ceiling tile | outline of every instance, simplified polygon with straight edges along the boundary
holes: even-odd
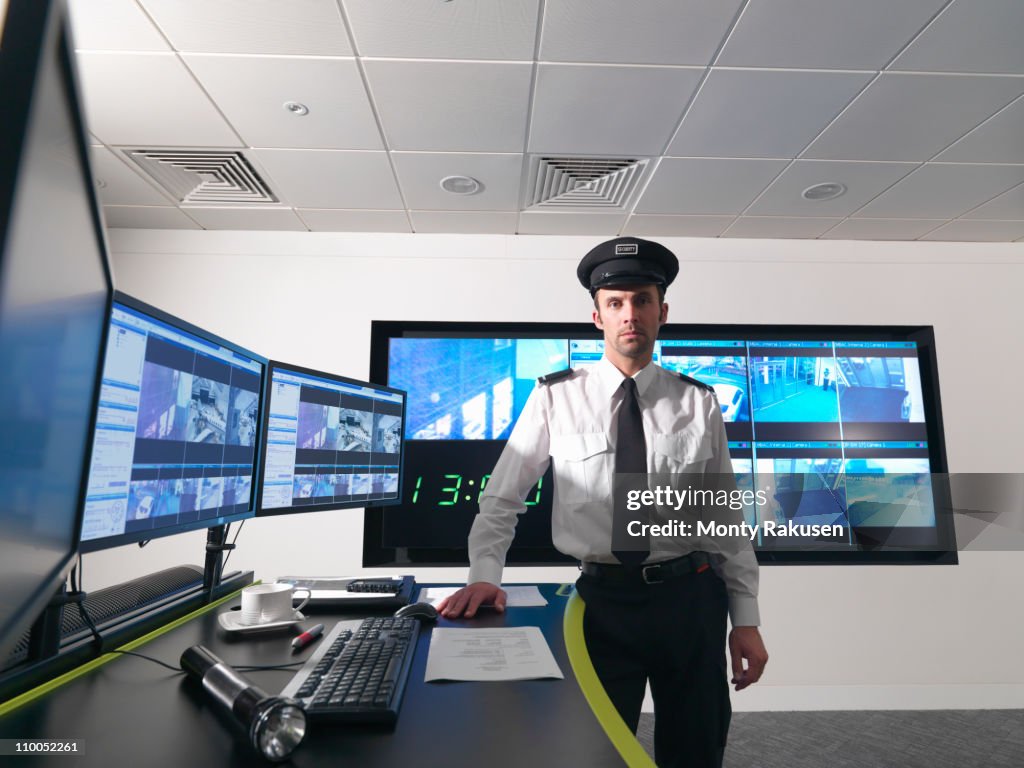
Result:
[[[518,216],[515,212],[497,211],[411,211],[414,232],[420,233],[515,234]]]
[[[937,161],[965,162],[1024,163],[1024,98],[1023,96],[962,138],[936,157]]]
[[[107,228],[179,229],[200,229],[199,225],[192,220],[176,207],[116,206],[104,206],[104,215]]]
[[[679,156],[794,158],[812,141],[872,78],[869,73],[791,72],[755,70],[720,70],[714,69],[701,87],[668,150],[668,154]]]
[[[682,216],[645,214],[636,214],[631,216],[623,230],[623,234],[641,236],[670,236],[717,237],[734,221],[734,216]]]
[[[420,0],[344,0],[344,6],[359,55],[375,57],[467,59],[532,60],[535,46],[539,0],[502,0],[498,2],[424,2]]]
[[[252,151],[270,175],[270,186],[282,195],[287,203],[302,208],[340,208],[401,209],[403,206],[386,153],[345,151],[315,150],[260,149]]]
[[[1024,73],[1024,48],[1021,44],[1021,32],[1024,28],[1024,4],[1017,0],[961,0],[950,5],[923,34],[907,48],[892,65],[893,69],[925,71]]]
[[[92,146],[91,152],[92,171],[97,183],[99,197],[104,205],[147,205],[166,206],[174,202],[161,193],[112,152],[108,148]]]
[[[317,232],[332,231],[387,232],[410,233],[411,229],[405,211],[379,210],[304,209],[296,211],[311,230]]]
[[[1012,242],[1024,236],[1024,221],[991,221],[965,220],[961,219],[952,221],[921,238],[922,240],[937,241],[998,242]]]
[[[821,239],[872,240],[890,241],[905,240],[915,240],[940,225],[944,221],[940,219],[884,219],[858,218],[845,220],[821,236]]]
[[[251,146],[291,148],[384,149],[383,144],[355,59],[236,56],[189,54],[182,57],[244,141]],[[298,117],[282,106],[291,100],[307,106],[310,113]]]
[[[412,61],[366,61],[364,65],[372,95],[378,109],[390,149],[480,152],[522,152],[524,144],[532,65],[505,63],[464,63]]]
[[[659,155],[668,141],[702,74],[700,69],[542,64],[538,66],[528,151],[538,153],[628,155]]]
[[[159,31],[133,0],[72,0],[68,3],[75,47],[79,49],[98,50],[168,51],[170,47]]]
[[[797,160],[784,171],[749,209],[748,214],[762,216],[846,216],[857,210],[918,166],[912,163],[885,163]],[[843,183],[848,190],[836,199],[814,201],[803,198],[802,192],[812,186],[827,182]]]
[[[743,211],[751,202],[786,166],[788,161],[780,160],[746,159],[666,158],[661,161],[636,208],[637,213],[704,214],[737,214]]]
[[[1024,181],[1024,166],[929,164],[917,169],[856,213],[855,217],[882,218],[954,218]]]
[[[521,154],[396,153],[392,157],[405,200],[410,209],[429,210],[469,210],[514,211],[519,209],[519,193],[523,159]],[[443,177],[463,174],[479,181],[484,188],[474,195],[460,195],[449,193],[441,188],[440,183]]]
[[[807,158],[926,161],[1024,92],[1024,78],[884,73],[803,153]]]
[[[1024,220],[1024,183],[1013,188],[963,215],[964,219],[991,219],[1014,220]]]
[[[831,69],[881,69],[934,15],[948,0],[863,0],[855,2],[808,2],[804,0],[760,0],[748,4],[716,63],[729,66],[789,67]]]
[[[239,140],[175,54],[77,53],[77,58],[89,130],[105,144],[158,146],[240,146]]]
[[[270,231],[305,231],[308,229],[291,208],[239,208],[187,207],[187,214],[206,230],[247,230]]]
[[[856,101],[807,148],[804,157],[834,160],[879,160],[926,161],[1024,92],[1024,78],[984,77],[968,75],[912,75],[884,73],[858,97]]]
[[[703,0],[650,0],[640,3],[623,2],[619,0],[549,0],[546,4],[540,52],[540,60],[642,64],[672,64],[705,66],[710,62],[741,3],[737,0],[708,3]]]
[[[521,213],[518,230],[519,234],[574,235],[613,235],[618,233],[625,221],[626,214],[593,213],[539,212],[526,211]]]
[[[315,55],[353,55],[348,36],[335,0],[219,0],[140,0],[177,50],[192,52]]]
[[[830,229],[840,222],[841,218],[781,217],[766,217],[744,216],[735,220],[731,226],[723,233],[721,237],[754,238],[775,238],[814,239]]]

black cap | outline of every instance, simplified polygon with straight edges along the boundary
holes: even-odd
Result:
[[[655,284],[667,287],[676,277],[679,267],[677,257],[668,249],[659,243],[634,237],[620,237],[601,243],[584,256],[577,268],[577,275],[582,285],[594,294],[598,289],[618,285]]]

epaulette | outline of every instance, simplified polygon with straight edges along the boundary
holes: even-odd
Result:
[[[574,372],[574,368],[568,368],[566,369],[554,372],[541,376],[537,380],[538,384],[550,384],[568,377]]]
[[[681,373],[677,373],[678,377],[683,380],[699,388],[709,392],[713,395],[715,394],[713,387],[704,382],[688,376]]]

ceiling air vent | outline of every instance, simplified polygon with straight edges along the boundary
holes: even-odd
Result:
[[[555,210],[628,210],[647,170],[648,159],[620,158],[553,157],[539,156],[533,158],[525,208]]]
[[[180,150],[125,150],[126,154],[166,191],[182,204],[226,204],[277,203],[277,199],[240,151]]]

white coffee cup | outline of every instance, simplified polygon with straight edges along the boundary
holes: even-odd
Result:
[[[270,583],[249,586],[242,590],[241,601],[240,623],[249,626],[294,620],[297,612],[310,600],[310,593],[308,589],[296,589],[289,583]],[[292,605],[295,591],[305,592],[305,598],[299,606]]]

